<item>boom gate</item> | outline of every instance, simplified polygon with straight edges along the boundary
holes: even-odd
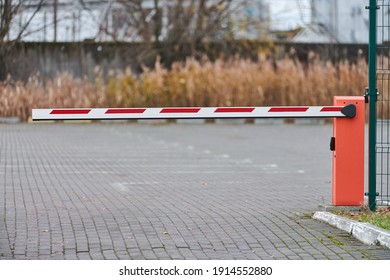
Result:
[[[32,114],[33,121],[46,120],[118,120],[141,119],[212,119],[235,118],[334,118],[334,135],[331,142],[331,148],[333,155],[332,203],[337,206],[346,205],[363,205],[364,199],[364,97],[335,97],[333,106],[255,107],[201,107],[135,108],[84,108],[42,109],[33,109]]]

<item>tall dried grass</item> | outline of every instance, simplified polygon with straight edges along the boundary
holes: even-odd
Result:
[[[26,82],[14,81],[10,78],[0,83],[0,116],[19,116],[24,122],[30,117],[32,108],[70,107],[143,107],[176,106],[238,106],[295,105],[331,105],[334,95],[361,95],[367,84],[367,64],[363,59],[354,64],[347,61],[342,61],[336,64],[329,62],[324,63],[314,57],[306,65],[292,58],[285,58],[275,62],[264,58],[259,58],[258,62],[237,58],[226,61],[220,60],[213,62],[207,60],[199,61],[190,58],[183,62],[176,62],[169,70],[164,68],[158,61],[153,69],[144,69],[140,75],[136,75],[129,70],[110,73],[108,79],[104,81],[101,74],[97,71],[95,80],[77,79],[66,73],[59,74],[55,79],[50,79],[40,84],[38,76],[33,76]]]

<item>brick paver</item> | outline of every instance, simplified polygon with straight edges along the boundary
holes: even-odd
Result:
[[[162,125],[140,124],[59,124],[0,125],[0,259],[390,259],[390,251],[377,246],[367,246],[336,229],[310,218],[310,213],[317,209],[319,203],[331,204],[331,153],[329,149],[329,139],[332,133],[332,125],[302,125],[266,124],[238,125],[229,123],[207,124],[176,124]]]

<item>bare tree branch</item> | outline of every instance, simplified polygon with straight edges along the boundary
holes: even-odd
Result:
[[[3,42],[6,37],[9,33],[11,26],[12,21],[15,15],[18,12],[21,5],[21,1],[20,0],[17,4],[13,4],[11,0],[5,0],[0,2],[0,13],[1,17],[0,22],[0,42]]]
[[[121,33],[124,34],[129,33],[138,35],[139,40],[148,43],[153,43],[156,48],[160,47],[162,42],[177,46],[185,44],[190,44],[192,49],[195,49],[197,45],[206,40],[212,40],[218,37],[222,37],[229,25],[227,24],[229,11],[231,4],[231,0],[172,0],[168,1],[162,0],[154,0],[150,2],[150,6],[145,7],[145,1],[141,0],[117,0],[115,3],[121,5],[126,13],[126,25],[121,28],[128,31]],[[113,30],[108,26],[104,26],[107,28],[101,28],[104,32],[115,40],[127,38],[118,38],[117,30]]]
[[[13,0],[0,0],[0,71],[0,79],[4,79],[8,74],[8,70],[11,62],[6,59],[7,56],[12,49],[16,42],[21,39],[24,34],[26,34],[26,29],[30,26],[33,19],[40,10],[46,0],[37,0],[25,1],[21,0],[17,1]],[[15,36],[11,32],[15,30],[15,19],[20,19],[21,24],[23,15],[27,17],[27,19],[24,23],[19,26]]]
[[[0,3],[0,42],[10,41],[15,41],[20,40],[24,33],[31,23],[33,19],[41,9],[43,5],[47,0],[24,1],[20,0],[19,1],[11,0],[1,0]],[[17,16],[21,17],[21,16],[25,15],[27,10],[32,11],[32,14],[28,16],[27,20],[25,22],[19,29],[16,36],[13,38],[6,38],[9,37],[13,22]]]
[[[30,24],[33,19],[40,10],[41,9],[43,4],[46,1],[44,0],[40,0],[32,14],[28,19],[24,25],[23,25],[19,31],[18,36],[17,34],[16,40],[20,40],[20,39],[27,28]]]

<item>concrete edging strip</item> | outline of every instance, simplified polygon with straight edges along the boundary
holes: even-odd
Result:
[[[329,212],[319,211],[314,213],[313,218],[327,223],[342,230],[347,232],[356,238],[364,243],[371,245],[377,244],[390,248],[390,231],[377,227],[368,223],[359,222],[343,217],[334,214]]]

